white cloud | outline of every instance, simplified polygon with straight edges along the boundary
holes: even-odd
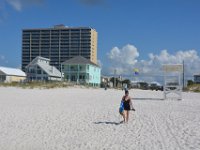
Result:
[[[7,7],[5,6],[9,5],[10,6],[17,11],[19,11],[23,10],[24,7],[29,6],[36,5],[40,5],[45,1],[43,0],[0,0],[0,23],[4,22],[7,19],[9,15],[8,10],[6,9]]]
[[[6,0],[7,3],[12,6],[15,10],[20,11],[26,6],[32,5],[36,5],[40,4],[45,0]]]
[[[8,4],[10,4],[15,10],[20,11],[21,11],[22,7],[22,2],[19,0],[6,0]]]
[[[200,58],[196,50],[192,50],[180,51],[176,52],[174,55],[167,52],[169,51],[166,50],[162,50],[159,55],[149,54],[149,60],[148,60],[141,62],[142,61],[138,62],[145,68],[151,68],[152,72],[159,72],[161,70],[162,64],[182,64],[184,59],[186,72],[189,76],[189,74],[191,75],[196,72],[200,71]],[[145,72],[149,72],[151,71],[147,71]]]
[[[0,55],[0,60],[5,60],[5,56],[4,55]]]
[[[110,51],[111,52],[107,54],[110,60],[112,60],[112,62],[121,64],[134,65],[137,61],[137,59],[136,59],[139,55],[139,54],[136,47],[132,45],[129,44],[125,46],[121,49],[117,48],[119,47],[115,47]]]
[[[106,54],[111,62],[110,74],[113,74],[114,72],[114,70],[116,70],[116,74],[121,74],[130,72],[130,68],[131,70],[135,64],[136,64],[138,60],[137,59],[139,56],[139,52],[138,52],[136,47],[132,45],[128,44],[121,48],[121,49],[117,47],[112,48],[110,52]]]
[[[149,56],[150,60],[145,61],[149,63],[149,65],[144,65],[144,68],[152,68],[151,70],[147,71],[148,73],[153,74],[162,74],[162,64],[182,64],[184,60],[184,68],[185,78],[188,79],[193,79],[193,75],[195,74],[199,74],[200,72],[200,58],[196,50],[193,50],[179,51],[174,54],[169,54],[167,50],[162,50],[160,54],[158,55],[150,54]]]
[[[100,67],[101,69],[103,66],[103,62],[102,64],[101,60],[97,60],[97,63]]]
[[[127,45],[120,49],[117,47],[115,47],[107,54],[109,59],[111,62],[111,66],[110,66],[108,74],[113,74],[115,69],[117,70],[117,74],[122,74],[132,76],[133,74],[133,68],[139,68],[141,74],[145,76],[150,78],[151,76],[162,76],[163,72],[162,69],[162,65],[165,64],[182,64],[184,59],[185,69],[185,76],[188,77],[192,78],[194,74],[200,73],[200,57],[197,52],[196,50],[192,50],[178,51],[174,54],[169,53],[167,50],[163,50],[158,54],[154,54],[152,53],[148,54],[149,58],[150,59],[144,60],[139,60],[139,52],[135,46],[131,45]]]
[[[8,61],[5,56],[0,54],[0,66],[7,64],[8,64]]]
[[[191,62],[198,60],[199,60],[199,57],[196,50],[179,51],[177,53],[173,55],[168,53],[167,50],[162,50],[160,54],[159,55],[149,54],[149,56],[151,60],[155,58],[158,59],[159,62],[162,63],[170,64],[170,63],[174,64],[172,63],[182,63],[183,60]]]

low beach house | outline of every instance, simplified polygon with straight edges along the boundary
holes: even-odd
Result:
[[[25,68],[27,76],[27,80],[30,81],[61,81],[61,72],[55,67],[50,65],[50,59],[45,58],[40,56],[38,56],[30,62]]]
[[[100,86],[101,78],[101,68],[96,64],[92,62],[88,59],[85,58],[81,56],[76,56],[62,63],[61,72],[65,73],[64,74],[64,80],[67,81],[71,82],[75,82],[79,84],[87,84],[93,86]]]
[[[200,82],[200,74],[196,75],[194,75],[194,83],[195,83],[199,84]]]
[[[21,82],[25,80],[26,79],[26,75],[22,70],[13,68],[4,67],[0,67],[0,82],[8,83],[15,82]]]

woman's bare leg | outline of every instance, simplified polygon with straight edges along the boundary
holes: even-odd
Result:
[[[126,118],[126,122],[128,122],[129,118],[129,111],[127,111]]]
[[[129,111],[125,110],[124,111],[124,119],[125,117],[124,122],[127,122],[127,112]]]
[[[125,117],[126,119],[125,112],[124,110],[122,115],[123,117],[123,121],[125,124]]]
[[[123,122],[125,122],[125,112],[124,111],[121,113],[120,114],[123,118]]]

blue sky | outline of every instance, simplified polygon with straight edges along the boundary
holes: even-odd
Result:
[[[196,73],[200,73],[200,59],[199,55],[200,51],[200,0],[58,0],[0,0],[0,66],[17,67],[21,66],[21,32],[23,28],[42,28],[51,27],[57,24],[64,24],[71,27],[80,26],[89,26],[95,28],[98,33],[98,59],[102,66],[102,74],[112,74],[114,68],[117,69],[117,74],[131,74],[132,68],[139,67],[144,73],[158,71],[162,63],[181,63],[184,59],[188,67],[188,77]],[[152,68],[157,68],[157,70],[152,71]]]

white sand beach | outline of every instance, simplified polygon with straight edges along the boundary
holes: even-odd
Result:
[[[200,94],[196,93],[183,93],[183,101],[171,100],[161,100],[163,97],[162,92],[156,91],[130,90],[130,96],[134,97],[133,103],[136,111],[130,111],[130,120],[128,124],[120,124],[121,118],[118,112],[119,104],[124,91],[109,89],[105,91],[104,89],[78,88],[46,89],[25,89],[9,87],[0,87],[0,150],[89,150],[95,150],[99,149],[112,150],[121,150],[125,149],[136,150],[200,150]]]

